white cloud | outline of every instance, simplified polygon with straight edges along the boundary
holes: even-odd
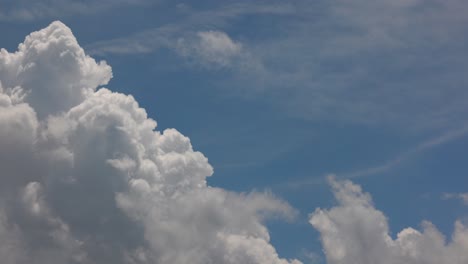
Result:
[[[281,2],[275,3],[250,2],[238,2],[231,4],[218,6],[217,4],[209,7],[217,7],[203,10],[192,9],[190,5],[183,3],[176,5],[176,8],[184,13],[175,23],[169,23],[153,28],[148,29],[129,35],[106,40],[99,41],[88,46],[87,50],[92,54],[106,55],[109,54],[125,54],[148,53],[156,51],[161,48],[174,48],[177,44],[177,40],[182,39],[190,42],[185,44],[191,46],[195,45],[191,42],[196,39],[197,32],[217,32],[224,34],[221,30],[201,31],[200,28],[213,28],[214,25],[219,28],[227,24],[228,19],[244,16],[253,15],[289,15],[294,14],[295,8],[293,4]],[[161,11],[166,13],[166,10]]]
[[[375,208],[370,195],[362,191],[361,187],[349,181],[337,181],[330,177],[330,182],[338,205],[330,209],[317,209],[310,215],[310,222],[320,233],[322,243],[328,264],[433,264],[445,263],[458,264],[468,263],[468,228],[458,220],[455,224],[455,228],[450,241],[447,242],[445,237],[428,221],[422,222],[423,230],[419,231],[412,228],[407,228],[399,232],[394,240],[390,235],[387,217]]]
[[[468,193],[445,193],[442,195],[442,199],[446,200],[449,199],[457,199],[461,201],[466,205],[468,205]]]
[[[55,22],[43,30],[35,32],[28,36],[15,53],[10,53],[2,48],[0,52],[0,79],[4,87],[12,89],[19,86],[17,93],[23,94],[25,102],[33,108],[40,118],[63,111],[67,110],[84,100],[88,93],[92,93],[98,86],[107,84],[112,76],[111,69],[104,61],[98,63],[84,53],[69,29],[60,22]]]
[[[226,69],[235,70],[244,74],[252,71],[259,75],[264,69],[260,61],[256,59],[242,43],[233,39],[225,32],[217,30],[199,31],[188,29],[183,25],[166,25],[158,28],[141,32],[133,36],[120,38],[106,41],[102,41],[92,44],[88,47],[92,55],[93,54],[104,56],[108,54],[124,54],[151,53],[161,49],[173,52],[179,57],[183,59],[189,65],[195,67],[200,67],[211,70],[216,69]]]
[[[214,172],[203,154],[193,150],[190,140],[172,128],[162,132],[156,131],[156,122],[148,117],[132,96],[116,93],[98,86],[106,84],[112,76],[111,68],[104,62],[97,62],[85,54],[68,28],[60,22],[54,22],[49,27],[29,35],[14,54],[2,49],[0,56],[0,165],[2,169],[0,191],[0,257],[5,264],[32,263],[172,263],[221,263],[282,264],[299,262],[280,258],[271,244],[268,231],[263,222],[272,217],[292,218],[296,213],[288,204],[268,193],[239,194],[208,186],[205,179]],[[236,45],[225,48],[219,47],[231,43],[216,37],[206,41],[222,54],[235,51]]]
[[[196,59],[203,64],[214,64],[220,66],[229,66],[237,58],[242,55],[242,45],[239,43],[232,40],[226,33],[219,31],[202,31],[197,33],[195,37],[189,40],[182,38],[178,39],[177,44],[177,51],[183,56]]]

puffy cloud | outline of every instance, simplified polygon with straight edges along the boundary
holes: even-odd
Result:
[[[197,60],[199,63],[207,65],[213,64],[214,65],[223,67],[228,66],[233,63],[235,59],[239,59],[242,55],[242,44],[234,41],[224,32],[218,31],[202,31],[196,33],[196,35],[190,38],[180,38],[177,42],[177,52],[183,56]]]
[[[112,76],[111,68],[104,62],[98,62],[86,55],[75,39],[70,29],[60,22],[55,22],[44,29],[30,34],[14,54],[2,49],[0,55],[0,165],[2,169],[0,191],[0,257],[5,264],[40,263],[178,263],[221,263],[272,264],[301,263],[296,260],[287,260],[280,258],[271,244],[268,231],[263,222],[266,218],[277,217],[293,218],[296,212],[288,204],[268,193],[239,194],[207,185],[206,178],[214,172],[204,154],[193,150],[190,140],[173,128],[160,132],[156,130],[157,123],[148,117],[132,96],[113,92],[99,86],[107,83]]]
[[[382,212],[375,209],[370,195],[362,191],[361,187],[349,181],[340,181],[330,178],[330,183],[338,205],[330,209],[317,209],[311,214],[310,222],[320,233],[325,255],[329,264],[415,264],[448,263],[459,264],[468,263],[468,228],[458,220],[455,224],[455,229],[452,236],[451,241],[447,242],[443,234],[428,221],[422,223],[423,230],[419,231],[412,228],[407,228],[399,232],[395,239],[390,236],[387,218]]]
[[[112,76],[111,69],[104,61],[97,63],[93,59],[86,55],[69,29],[60,22],[55,22],[43,30],[35,32],[28,36],[15,53],[9,53],[3,48],[0,52],[0,79],[4,87],[14,88],[22,87],[17,93],[22,94],[24,101],[34,109],[40,118],[62,111],[67,110],[83,101],[87,93],[91,93],[100,85],[107,84]]]
[[[35,111],[27,104],[14,102],[19,98],[15,98],[15,91],[10,90],[5,93],[1,93],[1,83],[0,85],[0,166],[2,169],[2,184],[0,184],[0,197],[11,191],[12,186],[18,187],[32,179],[32,175],[28,171],[28,166],[24,166],[22,160],[30,160],[34,153],[34,145],[39,124],[37,120]],[[9,91],[10,95],[7,94]],[[28,165],[33,166],[33,164]]]

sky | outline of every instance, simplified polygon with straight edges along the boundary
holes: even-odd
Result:
[[[39,263],[121,264],[202,264],[206,263],[225,264],[406,264],[468,263],[468,105],[468,60],[468,3],[463,0],[321,0],[271,1],[57,0],[0,0],[0,182],[0,258],[7,264]]]

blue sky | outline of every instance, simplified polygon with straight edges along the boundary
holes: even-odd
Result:
[[[337,179],[350,179],[372,195],[376,207],[387,216],[392,236],[408,226],[419,228],[422,220],[429,220],[450,238],[456,219],[467,220],[466,204],[459,194],[467,193],[468,99],[468,36],[468,5],[464,0],[332,1],[193,1],[185,2],[136,0],[106,1],[56,1],[0,1],[0,45],[12,53],[29,33],[45,27],[55,20],[60,20],[69,27],[87,54],[112,66],[113,78],[107,86],[114,91],[132,95],[149,116],[158,122],[158,129],[175,128],[190,139],[194,149],[203,153],[214,168],[214,175],[208,179],[208,184],[237,192],[268,191],[285,200],[300,213],[293,221],[267,220],[272,243],[281,257],[299,259],[306,263],[326,263],[319,234],[309,223],[309,216],[317,207],[326,208],[336,205],[327,183],[326,175],[335,174]]]

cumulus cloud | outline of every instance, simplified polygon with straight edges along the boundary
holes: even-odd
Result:
[[[10,53],[2,48],[0,58],[0,79],[4,87],[12,89],[17,88],[16,93],[23,96],[23,101],[33,108],[40,118],[47,115],[67,110],[84,100],[88,93],[92,93],[99,85],[107,84],[112,76],[111,69],[105,62],[96,63],[95,60],[86,55],[83,50],[77,43],[69,28],[65,27],[61,23],[55,22],[45,29],[34,33],[28,36],[15,53]]]
[[[99,86],[107,84],[112,76],[111,68],[104,61],[98,62],[86,55],[77,42],[70,29],[60,22],[55,22],[46,28],[30,34],[14,53],[0,50],[0,165],[2,169],[0,191],[0,257],[5,264],[41,263],[178,263],[220,263],[273,264],[300,263],[299,261],[280,258],[272,244],[264,220],[273,217],[293,218],[296,212],[288,204],[269,193],[240,194],[207,185],[206,178],[214,173],[206,157],[193,149],[190,140],[174,129],[156,131],[157,125],[138,104],[132,96],[113,92]],[[237,52],[237,44],[228,41],[224,35],[200,35],[210,48],[228,57]],[[213,54],[204,50],[201,54],[210,58]]]
[[[457,220],[451,239],[447,241],[443,234],[428,221],[422,223],[423,230],[421,231],[411,228],[407,228],[399,232],[395,238],[390,237],[387,217],[375,208],[370,195],[362,191],[361,187],[349,181],[338,181],[330,177],[329,181],[338,205],[330,209],[317,209],[310,215],[310,222],[320,233],[322,243],[328,264],[433,264],[446,263],[459,264],[468,263],[468,228],[461,222]]]

